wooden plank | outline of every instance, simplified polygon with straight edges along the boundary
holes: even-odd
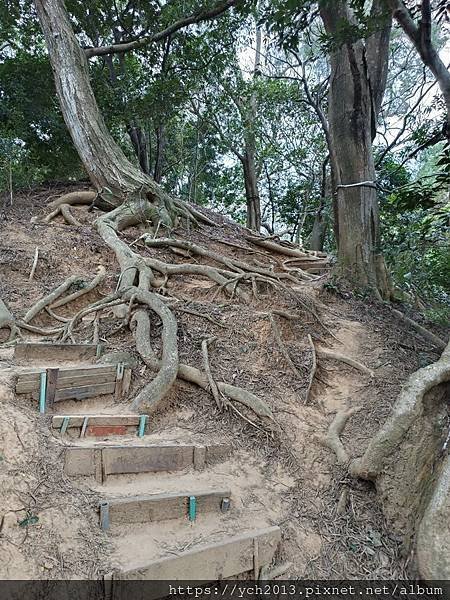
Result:
[[[110,523],[134,523],[153,522],[186,517],[188,513],[188,502],[189,496],[195,496],[197,503],[197,513],[200,517],[205,512],[220,511],[223,498],[231,498],[231,492],[228,488],[224,490],[208,490],[166,493],[136,496],[107,500],[109,507]]]
[[[88,360],[97,358],[97,344],[72,344],[44,343],[20,343],[15,346],[14,357],[17,360],[29,360],[33,359],[46,360]]]
[[[120,580],[147,580],[165,582],[158,585],[153,584],[141,589],[147,600],[154,600],[168,595],[168,582],[179,581],[200,581],[206,583],[237,576],[254,569],[254,548],[256,539],[258,546],[258,564],[262,566],[270,564],[281,541],[281,532],[279,527],[275,526],[264,529],[255,530],[245,534],[192,549],[175,556],[171,555],[145,563],[139,561],[134,568],[113,572],[112,600],[125,600],[127,587],[120,587]],[[133,594],[135,600],[139,599]]]
[[[95,447],[96,456],[101,458],[102,467],[101,471],[103,480],[109,475],[118,474],[126,474],[164,471],[168,472],[181,470],[193,466],[194,456],[194,445],[177,445],[173,444],[164,446],[158,445],[113,445],[99,445]],[[81,452],[81,460],[93,461],[93,455],[83,454],[83,452],[91,449],[83,447],[71,446],[66,449],[66,455],[73,453]],[[76,465],[71,468],[71,475],[84,475],[93,474],[95,470],[92,466],[80,466],[80,473],[76,472]]]
[[[57,402],[72,399],[80,400],[106,394],[113,394],[116,383],[112,382],[103,384],[87,386],[57,390],[55,395],[54,402]],[[31,395],[35,399],[39,396],[36,392]]]
[[[147,472],[174,471],[181,470],[193,465],[193,446],[177,445],[155,446],[136,446],[108,447],[103,450],[103,462],[105,475]]]
[[[46,399],[46,407],[49,408],[53,405],[55,397],[58,379],[59,369],[55,368],[48,368],[47,371],[47,376]]]
[[[124,425],[128,427],[138,426],[139,422],[139,415],[56,415],[52,417],[52,428],[58,429],[61,427],[63,420],[66,416],[69,417],[69,421],[68,428],[81,428],[83,424],[85,417],[88,417],[88,423],[94,425],[103,426]]]
[[[89,367],[65,368],[59,368],[59,378],[63,380],[75,377],[100,376],[108,374],[112,374],[115,379],[116,367],[113,365],[94,365]],[[32,369],[18,373],[18,378],[17,383],[35,382],[39,382],[40,373],[46,371],[45,367],[38,369]]]
[[[105,374],[92,374],[87,376],[69,377],[58,377],[58,380],[56,384],[56,389],[64,389],[74,387],[84,387],[90,385],[101,384],[115,382],[115,373],[107,373]],[[37,383],[31,382],[19,382],[16,386],[16,393],[31,393],[37,389]]]

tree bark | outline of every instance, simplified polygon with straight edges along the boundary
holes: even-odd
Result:
[[[156,139],[155,158],[154,173],[153,177],[156,183],[161,183],[163,171],[164,163],[166,142],[165,127],[164,123],[160,123],[155,129]]]
[[[244,154],[242,162],[243,166],[246,196],[247,212],[247,227],[255,231],[260,232],[261,226],[261,213],[260,198],[258,184],[258,173],[256,165],[256,146],[255,123],[257,116],[258,106],[256,90],[253,89],[251,93],[248,106],[244,111]],[[253,75],[253,86],[260,75],[262,34],[260,26],[256,23],[256,42],[255,59]]]
[[[346,41],[333,50],[330,56],[331,73],[329,88],[329,123],[331,154],[335,163],[334,183],[336,187],[338,232],[338,266],[340,273],[356,287],[368,290],[378,298],[388,298],[390,294],[386,269],[380,247],[379,215],[372,141],[374,126],[377,117],[376,106],[381,104],[383,81],[371,82],[368,66],[367,49],[362,39],[354,42]],[[333,3],[323,0],[320,4],[320,10],[327,34],[337,40],[343,21],[352,22],[353,16],[347,0],[337,0]],[[380,36],[381,47],[373,42],[372,53],[376,50],[380,55],[377,60],[382,63],[387,59],[387,37]],[[372,89],[376,82],[378,91]]]
[[[99,109],[90,82],[86,56],[75,36],[62,0],[35,0],[36,11],[45,37],[63,117],[82,162],[94,186],[101,193],[107,191],[107,203],[112,207],[120,205],[126,196],[143,193],[155,204],[165,203],[166,208],[172,204],[171,200],[154,181],[130,162],[113,139],[107,128]]]

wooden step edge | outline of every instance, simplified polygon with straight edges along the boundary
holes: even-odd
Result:
[[[62,436],[69,430],[74,434],[81,438],[88,437],[105,437],[113,435],[136,435],[141,438],[146,434],[148,423],[148,416],[132,414],[124,415],[111,414],[89,415],[81,415],[56,415],[52,417],[52,429],[58,430]]]
[[[281,529],[277,526],[256,530],[234,537],[190,549],[176,556],[172,555],[142,563],[125,570],[115,570],[104,577],[110,600],[125,600],[130,591],[125,581],[152,581],[151,585],[147,584],[140,587],[133,586],[133,600],[144,598],[151,600],[168,596],[170,592],[169,586],[173,581],[200,582],[204,584],[238,576],[251,571],[255,580],[259,578],[260,570],[272,562],[281,541]]]
[[[181,518],[188,518],[192,521],[206,512],[218,512],[226,513],[231,507],[231,489],[210,490],[194,490],[179,492],[172,492],[107,499],[100,501],[99,506],[100,525],[102,529],[108,530],[111,523],[116,524],[153,522]]]
[[[96,444],[91,446],[66,446],[64,454],[64,471],[69,476],[94,476],[98,482],[103,483],[109,475],[130,474],[179,471],[189,468],[202,469],[207,465],[211,465],[228,457],[232,449],[229,444],[218,444],[209,446],[173,444],[156,444],[108,445]]]

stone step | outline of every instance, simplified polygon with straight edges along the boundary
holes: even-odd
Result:
[[[99,504],[100,526],[105,530],[109,529],[110,524],[137,523],[153,522],[181,518],[188,518],[193,522],[198,515],[207,512],[227,512],[231,504],[231,492],[228,488],[218,490],[196,490],[145,495],[140,495],[102,500]]]

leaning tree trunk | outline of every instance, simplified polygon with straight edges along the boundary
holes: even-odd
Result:
[[[64,119],[78,153],[91,180],[97,191],[105,191],[109,203],[113,206],[119,205],[127,195],[144,192],[148,198],[157,204],[161,201],[167,206],[170,202],[169,198],[153,181],[130,162],[113,139],[107,128],[99,109],[90,83],[87,59],[76,38],[67,15],[63,0],[35,0],[36,11],[45,37],[56,85],[57,92]]]
[[[373,130],[376,119],[375,96],[369,76],[366,47],[362,39],[354,42],[346,41],[332,51],[330,58],[331,72],[329,92],[329,123],[331,152],[335,161],[335,170],[338,230],[338,266],[340,273],[356,287],[366,289],[379,298],[388,298],[390,293],[385,265],[380,248],[379,216],[375,169],[372,145]],[[352,15],[347,0],[338,0],[332,3],[325,0],[321,3],[321,14],[327,33],[335,39],[343,21],[352,22]],[[380,53],[387,49],[378,47]]]

